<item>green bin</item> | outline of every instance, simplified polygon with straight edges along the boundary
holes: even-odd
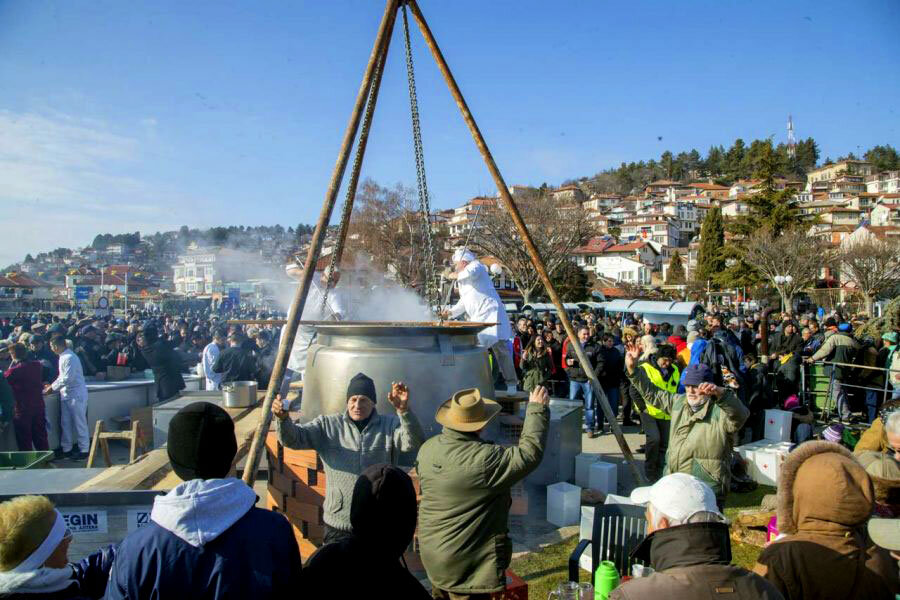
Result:
[[[808,367],[806,378],[806,391],[813,397],[815,406],[819,409],[822,410],[828,400],[831,381],[831,369],[820,363],[816,363]]]
[[[9,451],[5,452],[0,452],[0,470],[26,469],[37,468],[46,468],[54,455],[53,451],[18,451],[14,452]]]

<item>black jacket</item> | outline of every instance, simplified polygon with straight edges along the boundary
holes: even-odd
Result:
[[[606,389],[618,387],[623,377],[624,369],[624,359],[620,352],[616,349],[600,345],[598,348],[598,354],[596,360],[596,370],[602,387]]]
[[[255,381],[257,377],[257,364],[256,357],[248,350],[240,346],[231,346],[221,352],[215,362],[212,368],[213,372],[223,374],[222,383],[237,381]]]
[[[142,349],[142,354],[149,366],[153,371],[157,386],[157,397],[159,401],[171,399],[186,386],[181,373],[182,365],[179,357],[167,341],[163,340],[158,340],[152,344]]]
[[[417,580],[400,562],[401,556],[412,540],[416,525],[416,494],[411,478],[398,468],[384,463],[366,468],[355,483],[352,497],[350,516],[353,533],[351,537],[323,546],[311,556],[303,570],[303,596],[311,598],[328,598],[337,596],[349,598],[401,598],[405,600],[427,600],[431,597]],[[348,565],[353,565],[353,575],[348,577]]]
[[[580,364],[572,344],[568,344],[566,350],[566,371],[570,380],[578,382],[587,382],[588,378],[584,370]],[[583,347],[585,354],[591,362],[592,367],[596,364],[599,353],[599,347],[589,341]],[[568,366],[567,360],[570,358],[575,360],[573,366]]]

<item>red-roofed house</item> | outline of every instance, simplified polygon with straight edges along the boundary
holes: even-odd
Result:
[[[48,299],[52,297],[52,291],[53,285],[47,282],[35,279],[19,272],[7,272],[0,275],[0,297],[15,298]]]

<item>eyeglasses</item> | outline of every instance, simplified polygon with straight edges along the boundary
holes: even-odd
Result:
[[[68,541],[72,539],[74,534],[73,533],[71,529],[67,527],[64,533],[63,537],[61,541]]]

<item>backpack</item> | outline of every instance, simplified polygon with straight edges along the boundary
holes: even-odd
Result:
[[[714,337],[708,341],[699,362],[710,367],[713,372],[716,385],[735,389],[739,389],[743,383],[743,377],[735,353],[729,352],[722,340]]]

